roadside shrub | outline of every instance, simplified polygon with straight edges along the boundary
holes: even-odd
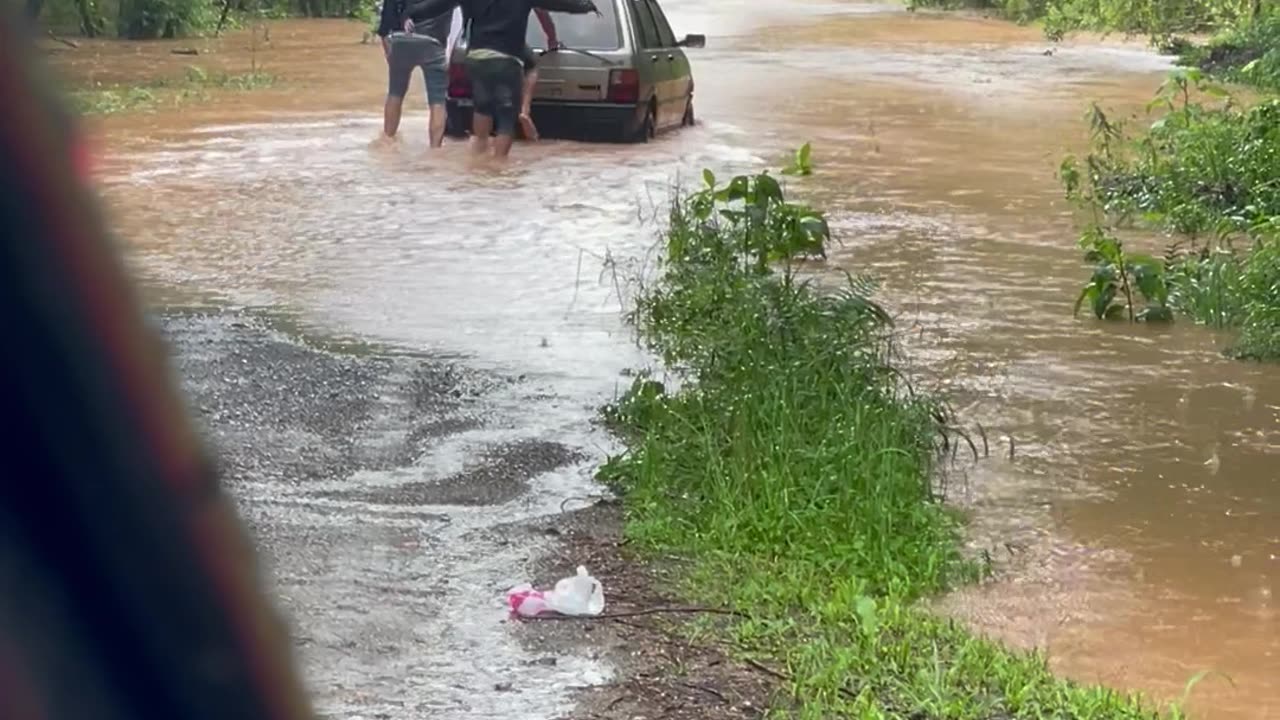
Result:
[[[1243,294],[1245,298],[1245,314],[1240,333],[1236,343],[1229,352],[1240,359],[1271,360],[1280,359],[1280,234],[1261,242],[1256,250],[1251,253],[1243,274]]]
[[[1167,40],[1176,33],[1200,32],[1231,25],[1250,17],[1251,8],[1248,4],[1229,0],[909,0],[910,8],[965,9],[989,10],[1016,22],[1043,21],[1047,37],[1058,39],[1070,32],[1085,30],[1148,36],[1158,42]]]
[[[680,392],[668,396],[650,380],[641,378],[610,414],[635,441],[629,453],[611,463],[605,475],[629,492],[640,516],[635,532],[649,540],[714,549],[747,557],[785,551],[796,561],[830,575],[860,577],[871,591],[909,595],[941,588],[961,566],[955,540],[956,525],[937,500],[930,483],[934,447],[946,412],[938,401],[911,393],[893,367],[888,314],[865,296],[866,284],[850,277],[843,288],[824,293],[798,274],[797,261],[822,255],[830,234],[824,217],[810,208],[785,200],[779,182],[769,174],[736,177],[722,186],[707,172],[704,188],[672,203],[660,280],[641,292],[631,318],[647,345],[689,382]]]

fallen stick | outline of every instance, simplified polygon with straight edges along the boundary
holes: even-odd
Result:
[[[605,614],[590,616],[581,616],[559,615],[517,616],[520,620],[529,621],[581,621],[604,620],[662,614],[710,614],[725,615],[749,619],[745,613],[729,609],[698,607],[666,607],[635,611]]]
[[[74,41],[60,37],[51,30],[46,33],[50,38],[73,49],[79,49],[79,44]]]
[[[689,682],[682,682],[681,685],[688,688],[701,691],[717,698],[724,704],[731,704],[727,697],[719,691],[711,687]]]
[[[794,678],[788,674],[773,669],[759,662],[749,658],[746,658],[742,661],[747,665],[769,676],[787,683],[794,682]],[[851,690],[843,686],[836,689],[839,693],[850,699],[858,699],[858,694]]]

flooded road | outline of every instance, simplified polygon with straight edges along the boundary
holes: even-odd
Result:
[[[788,149],[812,140],[817,173],[796,188],[826,210],[843,243],[832,262],[881,277],[884,301],[898,313],[920,376],[951,393],[963,418],[987,428],[993,456],[970,470],[955,499],[974,513],[974,546],[991,552],[1000,580],[947,597],[940,608],[1018,646],[1046,648],[1056,668],[1073,677],[1175,697],[1202,668],[1224,673],[1197,686],[1192,705],[1202,718],[1280,718],[1280,622],[1272,589],[1280,573],[1280,371],[1221,358],[1222,337],[1184,323],[1165,329],[1098,325],[1069,315],[1084,272],[1053,171],[1064,151],[1081,145],[1087,102],[1140,111],[1167,67],[1136,44],[1086,42],[1051,47],[1035,31],[977,19],[915,15],[881,5],[793,2],[762,13],[748,2],[667,0],[675,32],[707,32],[708,49],[693,53],[700,126],[640,147],[549,142],[515,148],[513,165],[497,175],[468,176],[461,144],[428,154],[422,114],[407,115],[399,148],[372,149],[384,79],[381,57],[352,23],[278,22],[251,61],[282,77],[277,88],[156,114],[111,118],[101,124],[107,194],[135,267],[160,300],[280,308],[309,331],[355,337],[455,360],[480,373],[523,378],[517,390],[486,393],[484,413],[506,420],[414,456],[410,463],[297,486],[266,482],[241,488],[247,514],[263,527],[294,528],[265,542],[301,636],[341,635],[356,615],[371,615],[368,633],[382,632],[369,606],[334,611],[336,588],[376,569],[378,582],[416,593],[437,572],[480,610],[452,615],[413,609],[410,638],[346,661],[339,641],[300,648],[322,711],[338,716],[498,717],[507,703],[493,686],[529,658],[499,623],[501,589],[520,580],[528,552],[473,544],[504,525],[554,513],[561,500],[591,493],[589,467],[612,447],[591,425],[594,408],[627,382],[622,370],[645,363],[619,321],[620,274],[645,257],[655,238],[654,212],[675,178],[778,165]],[[533,477],[525,494],[476,508],[433,496],[397,504],[341,493],[366,487],[395,488],[457,473],[487,449],[554,439],[577,458]],[[597,681],[609,671],[585,660],[539,671],[553,691],[520,699],[532,718],[563,711],[569,687]],[[207,44],[206,61],[237,73],[249,70],[243,34]],[[112,48],[58,55],[76,73],[108,78]],[[183,68],[160,42],[126,62]],[[404,659],[440,648],[430,662]]]

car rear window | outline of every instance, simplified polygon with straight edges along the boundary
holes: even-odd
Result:
[[[556,12],[550,13],[559,41],[567,47],[588,50],[615,50],[621,47],[621,32],[616,12],[616,3],[612,0],[601,0],[596,3],[601,13],[598,17],[594,13],[581,15]],[[531,14],[525,41],[532,48],[544,49],[547,45],[546,37],[535,14]]]

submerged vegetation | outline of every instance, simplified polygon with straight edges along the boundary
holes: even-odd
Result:
[[[276,83],[275,75],[258,70],[239,74],[227,73],[211,73],[192,65],[181,78],[160,80],[143,85],[124,85],[102,86],[70,91],[68,95],[73,107],[82,114],[111,114],[123,112],[153,110],[205,99],[211,90],[247,91],[270,87]]]
[[[1214,327],[1241,329],[1233,355],[1263,359],[1280,357],[1280,270],[1276,263],[1280,223],[1280,99],[1265,99],[1251,106],[1240,106],[1223,88],[1207,83],[1199,69],[1175,71],[1150,105],[1161,112],[1154,122],[1132,131],[1123,123],[1113,121],[1096,105],[1091,111],[1092,147],[1083,162],[1068,157],[1060,170],[1068,195],[1087,211],[1090,219],[1079,241],[1094,269],[1076,304],[1076,311],[1087,306],[1097,318],[1125,317],[1131,320],[1168,321],[1177,313]],[[1119,234],[1134,227],[1159,231],[1176,237],[1160,256],[1127,252]]]
[[[847,275],[833,288],[802,272],[808,259],[823,256],[831,232],[821,212],[786,199],[781,185],[770,173],[736,177],[723,184],[706,171],[702,188],[673,199],[657,279],[640,287],[629,318],[643,343],[661,358],[679,389],[643,376],[604,414],[630,449],[601,468],[600,477],[624,496],[628,536],[637,547],[694,558],[685,588],[691,597],[736,608],[745,618],[725,630],[737,652],[787,678],[778,710],[802,718],[1156,718],[1161,714],[1135,697],[1055,679],[1041,656],[1009,652],[919,608],[919,600],[981,573],[960,551],[961,519],[944,505],[943,460],[960,448],[980,454],[958,431],[944,400],[913,388],[900,370],[890,315],[868,297],[870,280]],[[809,151],[792,162],[793,175],[810,173]]]

